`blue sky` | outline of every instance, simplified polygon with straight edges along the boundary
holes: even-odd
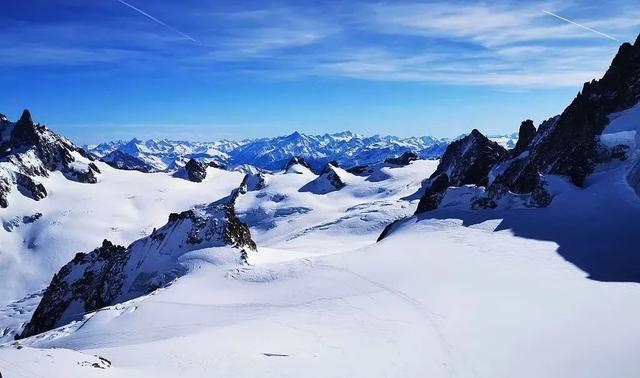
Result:
[[[287,134],[295,130],[312,133],[348,130],[369,134],[456,136],[475,127],[489,134],[513,132],[525,117],[538,122],[561,111],[580,89],[583,82],[603,75],[620,43],[556,18],[543,11],[555,13],[623,41],[634,41],[640,29],[640,9],[630,0],[594,5],[592,1],[505,2],[425,2],[291,1],[125,0],[161,22],[155,21],[117,0],[25,0],[4,2],[0,16],[0,111],[15,119],[23,108],[30,108],[35,118],[80,143],[135,137],[166,137],[176,139],[207,140]]]

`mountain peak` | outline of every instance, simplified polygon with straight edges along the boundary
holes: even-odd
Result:
[[[33,122],[31,114],[29,110],[28,109],[24,109],[22,114],[19,120],[18,119],[18,123],[25,124],[29,124],[33,125]]]

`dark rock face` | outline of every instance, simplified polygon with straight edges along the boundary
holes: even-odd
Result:
[[[98,182],[96,174],[100,172],[99,171],[94,163],[91,163],[85,167],[87,168],[75,168],[64,173],[65,177],[73,181],[84,183],[94,184]]]
[[[488,182],[488,174],[493,165],[502,162],[508,158],[508,152],[503,147],[487,138],[477,130],[475,128],[470,134],[459,140],[452,142],[447,148],[436,170],[430,178],[435,178],[443,173],[447,174],[450,186],[460,186],[469,184],[473,184],[481,186],[486,186]]]
[[[70,168],[70,163],[74,162],[75,158],[71,154],[71,152],[82,150],[65,139],[53,133],[43,126],[34,124],[29,111],[25,110],[19,120],[15,124],[9,140],[2,142],[10,148],[10,152],[4,156],[0,156],[0,158],[5,158],[10,155],[15,155],[25,151],[32,150],[42,163],[44,170],[32,171],[26,167],[24,174],[38,174],[45,177],[47,174],[46,170],[50,171],[59,170],[63,171]],[[88,156],[83,150],[85,156]]]
[[[206,177],[206,165],[197,161],[194,159],[190,159],[185,166],[185,171],[188,179],[193,182],[202,182]]]
[[[32,318],[18,338],[23,338],[55,328],[74,320],[82,319],[85,313],[147,294],[170,283],[175,279],[186,273],[186,266],[179,264],[179,257],[191,251],[226,246],[236,248],[239,262],[246,262],[247,250],[256,251],[257,247],[252,238],[248,227],[237,218],[234,203],[237,194],[236,190],[231,196],[217,202],[182,212],[171,214],[166,225],[154,231],[150,236],[137,240],[128,247],[116,246],[105,240],[102,246],[87,254],[79,253],[54,276]]]
[[[301,165],[311,170],[311,166],[307,163],[303,157],[297,156],[293,156],[287,163],[283,169],[283,170],[287,171],[291,166],[296,165]]]
[[[102,158],[101,160],[109,165],[114,168],[124,170],[134,170],[146,173],[150,172],[152,168],[145,162],[138,158],[118,150],[115,150]]]
[[[358,165],[345,170],[349,173],[359,176],[365,176],[372,173],[373,171],[369,166],[363,165]]]
[[[336,166],[329,162],[323,169],[320,176],[325,176],[327,180],[332,186],[338,190],[346,186],[346,185],[335,170]]]
[[[62,137],[55,134],[44,126],[34,123],[29,111],[25,110],[17,122],[12,123],[5,116],[0,117],[0,162],[7,162],[10,185],[0,184],[0,206],[6,206],[6,194],[10,189],[12,184],[17,184],[19,192],[37,200],[46,196],[46,190],[41,184],[37,184],[33,179],[36,176],[47,177],[51,171],[60,171],[70,180],[87,183],[94,183],[98,181],[95,174],[99,172],[93,163],[94,169],[90,166],[86,169],[80,169],[73,154],[76,153],[90,161],[94,160],[92,156]]]
[[[404,152],[401,156],[388,158],[384,161],[386,163],[400,166],[404,166],[409,165],[411,161],[414,161],[418,159],[418,155],[412,152],[408,151]]]
[[[426,189],[424,194],[421,198],[417,207],[416,214],[436,209],[439,205],[447,189],[450,185],[449,179],[446,173],[440,174],[430,181],[429,185]]]
[[[436,209],[439,205],[448,187],[468,185],[487,186],[489,172],[493,166],[508,159],[509,155],[508,151],[498,144],[490,140],[478,131],[474,129],[469,135],[450,144],[444,154],[436,170],[425,184],[425,192],[421,198],[417,209],[416,214]]]
[[[596,163],[612,159],[627,160],[626,147],[616,147],[604,154],[598,143],[598,137],[609,122],[608,115],[631,108],[640,101],[640,35],[633,45],[626,43],[621,46],[609,69],[601,79],[585,83],[583,89],[561,115],[552,118],[542,123],[537,132],[531,120],[524,121],[520,127],[518,143],[509,154],[486,143],[475,130],[468,137],[449,145],[436,171],[427,182],[427,186],[417,212],[435,209],[442,196],[434,192],[439,187],[434,185],[437,177],[446,172],[450,186],[473,184],[487,187],[487,197],[476,198],[471,206],[477,208],[491,208],[497,206],[495,201],[508,193],[520,194],[526,206],[541,207],[550,205],[552,197],[545,187],[544,174],[567,175],[576,186],[583,186],[587,175],[592,172]],[[493,180],[489,183],[489,172],[493,172]]]
[[[226,169],[225,165],[219,163],[214,161],[210,161],[206,164],[210,167],[220,169]]]
[[[244,176],[243,180],[240,185],[239,192],[242,194],[246,193],[249,191],[255,191],[263,189],[266,185],[266,178],[264,174],[260,172],[255,173],[249,173]]]
[[[38,201],[46,197],[47,196],[47,192],[45,188],[41,183],[37,183],[32,179],[28,176],[20,173],[16,173],[16,179],[19,191],[24,195]]]
[[[19,338],[28,337],[55,328],[65,312],[73,302],[79,302],[83,304],[78,314],[68,314],[73,318],[80,319],[84,314],[112,304],[114,299],[119,295],[126,277],[123,273],[123,269],[130,256],[124,247],[115,245],[104,239],[102,246],[87,254],[78,253],[72,261],[66,265],[54,276],[32,318],[23,331]],[[74,280],[69,277],[73,272],[78,270],[83,271],[82,276]]]
[[[608,114],[624,110],[636,105],[640,99],[640,36],[633,45],[626,43],[621,46],[610,67],[601,80],[585,83],[583,89],[555,122],[553,127],[549,127],[541,137],[535,140],[528,158],[541,173],[559,174],[569,176],[575,185],[582,186],[587,175],[592,172],[598,156],[597,139],[608,123]]]
[[[531,143],[532,142],[536,132],[536,129],[534,125],[532,120],[526,120],[521,123],[521,125],[519,129],[518,140],[515,146],[511,151],[511,156],[515,157],[519,155],[528,148]]]
[[[11,189],[9,180],[8,179],[4,177],[0,177],[0,208],[4,208],[8,207],[8,204],[7,197]]]
[[[319,177],[304,186],[299,190],[302,192],[311,192],[315,194],[326,194],[344,188],[346,184],[337,172],[336,167],[329,163],[323,168],[323,169]]]

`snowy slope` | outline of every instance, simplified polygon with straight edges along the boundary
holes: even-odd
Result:
[[[432,219],[411,219],[385,240],[356,251],[280,262],[279,252],[267,250],[253,265],[239,269],[206,265],[171,286],[146,297],[102,310],[80,322],[20,342],[22,350],[10,345],[0,348],[0,362],[8,373],[30,376],[79,374],[109,376],[255,376],[337,376],[565,377],[570,376],[609,377],[634,377],[640,367],[636,352],[640,346],[640,287],[635,284],[607,283],[584,279],[586,275],[555,253],[564,240],[537,240],[519,235],[519,228],[535,214],[550,212],[536,223],[536,228],[561,236],[565,219],[560,215],[569,211],[586,220],[594,211],[583,205],[620,173],[615,171],[594,179],[584,194],[576,192],[544,209],[528,209],[514,219],[506,213],[484,211],[479,219],[470,211],[444,212]],[[601,198],[603,206],[633,205],[630,215],[639,216],[640,208],[631,191],[620,186],[620,197]],[[611,219],[606,219],[600,232],[610,240],[626,236],[629,230],[619,228]],[[81,364],[95,355],[108,359],[112,365],[104,370]],[[58,371],[46,371],[50,361],[60,367]],[[305,244],[299,244],[295,254],[304,255]],[[313,250],[315,241],[312,237],[308,242]],[[40,349],[51,350],[51,358]]]
[[[244,165],[232,173],[209,168],[205,180],[199,184],[167,175],[105,169],[95,184],[64,197],[74,182],[55,183],[62,174],[54,171],[44,183],[53,191],[36,206],[34,200],[11,191],[2,234],[21,255],[29,255],[28,235],[36,239],[66,218],[51,212],[47,201],[60,195],[66,208],[96,211],[83,203],[99,198],[109,205],[99,219],[135,219],[120,237],[124,239],[141,230],[136,210],[119,214],[123,202],[105,202],[120,197],[129,184],[143,189],[145,212],[156,208],[148,199],[158,186],[180,187],[183,204],[207,197],[196,213],[171,214],[166,225],[134,243],[125,253],[108,242],[88,255],[79,254],[54,277],[34,315],[23,340],[11,341],[32,313],[39,296],[36,292],[0,308],[0,369],[9,376],[218,377],[252,376],[371,377],[636,377],[640,368],[640,285],[637,227],[640,222],[640,151],[639,146],[640,36],[634,45],[623,44],[604,78],[588,83],[564,112],[535,128],[531,121],[522,122],[517,150],[507,150],[475,130],[448,148],[441,161],[417,160],[404,165],[381,162],[376,148],[366,150],[377,158],[365,167],[345,170],[328,163],[319,175],[305,161],[321,162],[329,157],[316,143],[329,143],[337,152],[359,137],[347,133],[315,137],[299,134],[243,145],[232,151],[243,151],[276,172],[266,172]],[[227,230],[239,230],[252,247],[255,240],[259,253],[241,253],[220,240],[220,223]],[[91,218],[71,224],[70,232],[57,232],[80,246],[79,230],[105,232]],[[218,207],[220,197],[233,202],[233,213]],[[46,241],[61,248],[68,242],[55,236]],[[142,275],[145,291],[134,284]],[[77,205],[75,197],[89,194]],[[42,216],[32,212],[43,207]]]
[[[116,170],[104,163],[96,162],[102,173],[97,184],[89,185],[70,181],[57,171],[40,180],[50,193],[47,197],[37,202],[14,191],[9,194],[10,207],[0,210],[0,222],[6,226],[0,229],[0,288],[0,299],[2,304],[11,299],[16,299],[47,284],[52,274],[71,259],[77,252],[86,252],[95,248],[106,238],[117,244],[127,245],[138,238],[150,234],[153,228],[163,225],[170,213],[186,210],[197,204],[209,203],[225,196],[241,182],[244,174],[209,168],[207,177],[203,183],[195,183],[163,173],[146,174],[141,172]],[[31,223],[25,224],[21,219],[41,212],[42,217]],[[15,222],[16,227],[8,227]]]

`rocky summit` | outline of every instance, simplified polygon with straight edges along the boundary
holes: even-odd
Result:
[[[54,133],[43,125],[33,123],[31,113],[25,109],[19,120],[15,123],[11,122],[3,115],[0,121],[0,163],[5,163],[0,166],[0,207],[8,206],[7,196],[13,186],[17,186],[19,192],[35,200],[39,200],[47,196],[47,190],[42,183],[38,182],[38,177],[48,177],[51,171],[60,171],[67,179],[83,183],[96,183],[99,170],[93,162],[94,158],[89,154],[66,139]]]
[[[235,194],[217,202],[178,213],[172,213],[166,225],[154,231],[148,236],[134,242],[128,247],[117,246],[106,240],[97,248],[89,253],[80,253],[70,262],[58,271],[45,291],[42,299],[31,319],[20,336],[24,338],[82,318],[86,314],[103,307],[141,296],[167,284],[188,271],[188,265],[183,256],[191,251],[209,248],[230,247],[229,261],[241,264],[245,262],[247,253],[258,250],[247,226],[239,220],[235,213],[234,202],[236,198]]]

